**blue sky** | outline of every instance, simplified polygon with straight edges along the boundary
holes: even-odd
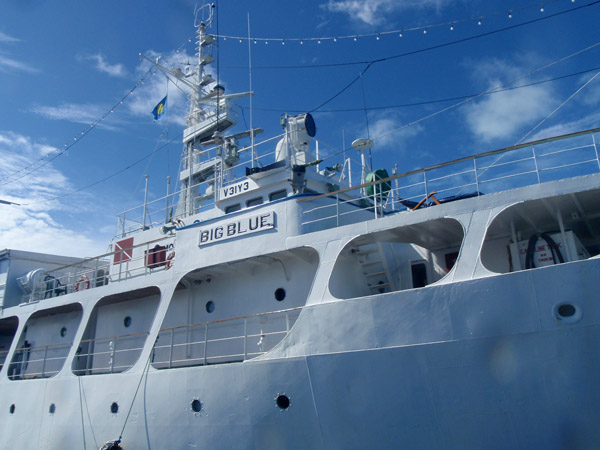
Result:
[[[546,2],[479,0],[309,0],[304,2],[220,0],[212,32],[224,36],[219,41],[218,79],[230,93],[249,90],[248,41],[233,36],[247,37],[250,16],[254,126],[263,128],[265,139],[280,133],[280,114],[311,111],[344,89],[368,67],[361,78],[313,114],[317,125],[317,138],[335,148],[368,134],[375,139],[373,166],[404,171],[515,144],[600,70],[600,4],[593,0],[551,0]],[[0,247],[82,256],[103,253],[116,229],[115,213],[143,203],[144,175],[149,174],[150,198],[164,196],[168,174],[175,180],[180,158],[185,97],[161,75],[147,76],[148,64],[139,60],[138,54],[161,55],[166,63],[180,68],[193,59],[193,1],[177,0],[166,2],[65,0],[58,2],[3,0],[0,23],[0,199],[23,205],[0,205]],[[530,139],[600,126],[600,80],[595,80],[531,134]],[[502,84],[513,89],[482,96],[448,111],[422,119],[461,101],[447,100],[481,93]],[[154,121],[150,111],[167,92],[169,97],[167,119]],[[248,99],[240,100],[239,132],[249,121]],[[210,68],[217,77],[217,64]]]

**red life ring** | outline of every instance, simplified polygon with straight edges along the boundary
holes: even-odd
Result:
[[[170,269],[175,256],[175,252],[173,251],[171,252],[170,252],[166,259],[165,270],[166,270]]]
[[[77,293],[77,291],[89,289],[90,285],[90,281],[88,277],[84,274],[82,274],[77,280],[75,284],[74,289]]]

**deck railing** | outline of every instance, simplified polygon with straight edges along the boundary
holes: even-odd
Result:
[[[161,329],[153,350],[152,365],[158,369],[164,369],[189,366],[239,362],[259,356],[270,350],[286,336],[295,322],[302,308],[298,307],[290,309],[201,323],[172,327]]]
[[[463,198],[477,196],[560,179],[600,172],[599,142],[600,128],[536,141],[476,155],[388,177],[376,181],[338,190],[334,192],[298,199],[299,204],[305,202],[316,205],[304,207],[302,223],[310,229],[333,227],[364,219],[366,211],[376,218],[395,212],[416,209]],[[374,192],[367,194],[369,188]]]
[[[87,258],[75,263],[44,271],[43,277],[39,279],[29,295],[24,297],[23,302],[34,302],[84,290],[100,287],[111,283],[125,280],[160,270],[166,270],[176,263],[176,258],[167,260],[169,254],[175,255],[174,250],[174,237],[164,237],[127,248],[120,249],[92,258]],[[149,261],[149,255],[153,255],[156,245],[161,245],[167,249],[164,261]],[[140,255],[135,257],[123,257],[124,252],[134,254],[134,250]]]
[[[263,354],[270,350],[286,336],[297,319],[302,307],[288,309],[188,325],[164,328],[160,330],[151,355],[151,363],[156,369],[161,369],[238,362],[254,358]],[[121,335],[81,340],[71,369],[77,376],[117,373],[130,369],[138,360],[146,341],[149,331]],[[8,368],[8,377],[13,380],[47,378],[55,375],[62,369],[73,342],[40,346],[25,346],[16,349]],[[6,358],[7,352],[0,356],[0,368],[2,357]]]
[[[302,308],[298,307],[289,309],[181,326],[164,328],[160,330],[151,355],[151,362],[154,368],[161,369],[238,362],[259,356],[271,349],[287,335],[295,322]],[[142,332],[124,335],[81,340],[73,367],[73,373],[77,375],[90,375],[122,372],[132,367],[138,359],[144,345],[148,332]]]
[[[81,341],[76,355],[73,367],[73,373],[77,375],[91,375],[96,374],[119,373],[131,368],[139,358],[148,334],[148,331],[136,333],[92,339],[85,339]]]
[[[11,362],[8,367],[8,378],[12,380],[43,378],[47,378],[56,375],[62,368],[73,343],[63,343],[41,346],[24,346],[16,349]]]

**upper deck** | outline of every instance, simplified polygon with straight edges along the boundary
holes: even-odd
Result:
[[[72,263],[48,266],[27,298],[4,301],[4,307],[26,302],[37,301],[167,270],[184,257],[186,249],[177,252],[178,234],[190,228],[213,227],[241,220],[255,220],[271,206],[270,211],[283,203],[294,202],[295,208],[280,208],[277,214],[286,214],[289,222],[295,224],[276,230],[288,236],[304,234],[358,222],[388,217],[402,211],[414,211],[439,204],[577,176],[600,172],[599,143],[600,129],[592,129],[475,155],[388,177],[375,182],[352,181],[361,171],[352,169],[352,159],[328,158],[315,144],[317,163],[306,167],[302,189],[294,185],[294,170],[299,170],[297,165],[272,165],[274,152],[266,153],[256,159],[265,169],[260,171],[246,171],[251,159],[247,158],[231,168],[229,175],[209,199],[199,205],[194,214],[184,217],[172,217],[174,200],[181,192],[173,193],[119,215],[120,230],[111,252]],[[131,219],[135,213],[141,213],[140,220]],[[269,225],[273,219],[267,217],[264,224]],[[161,217],[161,220],[145,220],[152,217]]]

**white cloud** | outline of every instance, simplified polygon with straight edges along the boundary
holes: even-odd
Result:
[[[377,140],[375,142],[374,150],[378,150],[384,148],[388,148],[396,152],[402,152],[403,144],[408,140],[416,136],[424,129],[418,124],[409,127],[401,128],[407,123],[397,114],[387,112],[385,113],[379,113],[373,116],[370,120],[369,129],[371,137]]]
[[[32,73],[39,71],[35,67],[12,58],[6,56],[0,53],[0,72],[5,72],[20,71]]]
[[[21,40],[8,35],[2,32],[0,32],[0,42],[17,42]]]
[[[56,120],[64,120],[79,123],[89,124],[99,119],[106,111],[98,105],[86,104],[79,105],[77,104],[63,104],[58,106],[45,106],[39,105],[31,108],[31,112],[41,115],[49,119]]]
[[[598,108],[597,107],[600,105],[600,76],[591,81],[589,85],[584,88],[577,97],[584,105]],[[579,85],[582,86],[590,80],[592,76],[581,77]]]
[[[438,9],[452,2],[454,0],[350,0],[329,0],[327,3],[320,6],[330,12],[347,14],[351,19],[371,25],[378,25],[387,22],[388,18],[391,13],[395,13],[413,9],[422,9],[432,7]]]
[[[0,72],[12,72],[16,71],[27,72],[33,73],[39,71],[36,68],[26,63],[20,61],[11,56],[9,56],[4,52],[0,52]],[[20,39],[15,38],[4,33],[0,31],[0,44],[20,42]]]
[[[487,95],[480,100],[475,100],[462,107],[470,131],[480,140],[487,143],[497,139],[513,137],[525,128],[531,127],[551,112],[553,107],[558,104],[551,86],[545,85],[536,85]],[[477,66],[479,70],[472,75],[476,79],[485,82],[486,86],[481,90],[491,89],[526,72],[526,70],[500,60],[495,59],[487,62],[480,62]]]
[[[118,77],[126,77],[128,73],[124,65],[120,64],[109,64],[101,53],[97,53],[99,54],[89,55],[78,58],[79,59],[89,60],[95,62],[95,68],[101,72],[105,73],[111,76]]]
[[[135,93],[128,101],[127,105],[131,113],[136,116],[143,117],[152,117],[151,112],[161,99],[168,93],[166,120],[170,122],[185,126],[185,118],[188,113],[187,106],[187,96],[188,88],[182,83],[174,85],[172,81],[167,82],[166,77],[162,72],[158,71],[155,75],[150,77],[144,84],[136,89]],[[181,68],[182,72],[185,73],[189,64],[194,64],[195,60],[195,56],[190,56],[183,52],[173,52],[161,58],[160,64],[169,69],[176,68]],[[136,71],[140,76],[147,72],[150,65],[147,61],[143,61],[138,67]],[[151,59],[155,59],[158,55],[152,51],[145,55]],[[210,66],[206,68],[207,72],[214,76]]]
[[[73,186],[64,175],[48,163],[43,169],[22,177],[26,172],[13,173],[28,167],[56,149],[47,145],[34,142],[28,137],[9,132],[0,132],[0,200],[16,203],[21,206],[0,204],[0,249],[7,248],[75,256],[89,256],[103,253],[106,247],[105,242],[100,242],[73,228],[68,223],[68,212],[73,208],[79,211],[86,211],[85,202],[86,196],[80,194],[77,198],[69,197],[69,206],[52,198],[73,190]]]

